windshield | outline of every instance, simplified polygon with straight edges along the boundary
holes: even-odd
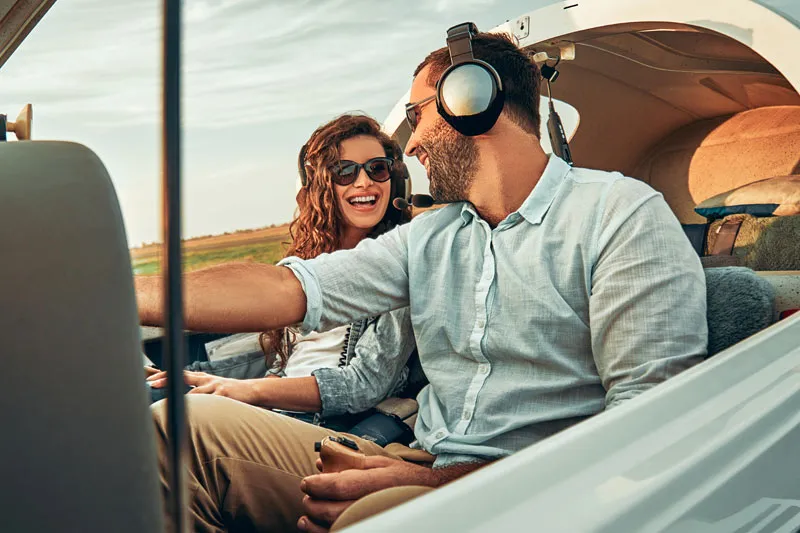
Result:
[[[439,1],[423,6],[333,1],[314,3],[228,3],[200,0],[185,5],[183,61],[183,118],[184,238],[192,238],[283,225],[292,219],[297,188],[296,156],[300,147],[313,129],[342,112],[360,110],[382,120],[409,86],[413,69],[431,49],[444,45],[442,30],[456,21],[469,19],[487,29],[545,2],[461,2]],[[120,197],[130,247],[144,247],[160,240],[159,168],[160,146],[160,3],[145,1],[68,0],[57,2],[0,71],[0,112],[14,117],[26,102],[34,104],[33,138],[78,141],[95,151],[107,167]],[[411,171],[417,192],[426,192],[424,170],[413,162]]]

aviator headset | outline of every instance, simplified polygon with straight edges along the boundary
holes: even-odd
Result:
[[[472,39],[478,32],[476,25],[470,21],[449,28],[447,32],[447,45],[451,59],[451,66],[441,75],[436,85],[436,102],[438,112],[448,124],[461,134],[468,136],[480,135],[490,130],[495,124],[503,109],[505,97],[502,82],[498,73],[490,64],[473,56]]]
[[[466,22],[447,29],[447,45],[451,60],[451,66],[446,69],[437,81],[435,97],[438,112],[449,125],[464,136],[476,136],[487,132],[493,127],[503,110],[505,94],[500,76],[490,64],[474,57],[472,47],[472,39],[479,31],[473,22]],[[430,195],[411,195],[407,202],[397,201],[401,205],[428,208],[437,203]],[[415,129],[418,106],[426,100],[406,105],[406,116],[412,131]]]
[[[461,134],[468,136],[480,135],[490,130],[495,124],[503,109],[505,98],[502,82],[496,70],[489,63],[474,58],[472,48],[472,39],[479,32],[474,23],[467,22],[451,27],[447,32],[447,44],[451,59],[451,66],[445,71],[437,82],[435,95],[438,111],[445,121]],[[545,63],[541,69],[541,74],[547,84],[549,100],[549,116],[547,125],[553,152],[572,166],[573,162],[567,138],[559,116],[554,107],[550,86],[558,76],[558,71]],[[406,107],[410,126],[415,113],[414,106],[410,104]]]
[[[408,169],[401,159],[402,153],[398,154],[387,154],[393,161],[391,170],[389,206],[387,208],[386,218],[396,223],[400,222],[402,218],[402,209],[393,203],[397,198],[403,201],[411,195],[411,181]],[[306,187],[308,183],[308,176],[306,168],[312,165],[306,160],[308,145],[305,144],[301,148],[298,157],[298,172],[302,187]]]

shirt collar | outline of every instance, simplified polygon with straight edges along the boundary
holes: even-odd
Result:
[[[525,219],[532,224],[540,224],[553,201],[558,190],[571,168],[566,162],[552,154],[539,180],[529,195],[517,211]],[[462,202],[461,216],[465,225],[478,215],[470,202]]]
[[[565,161],[555,155],[551,155],[545,168],[539,180],[529,195],[517,211],[530,223],[533,224],[540,224],[549,208],[555,198],[557,192],[571,168]]]
[[[463,201],[461,211],[460,213],[463,220],[462,227],[468,225],[472,218],[478,216],[474,209],[473,205],[469,202]]]

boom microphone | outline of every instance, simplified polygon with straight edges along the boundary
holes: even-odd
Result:
[[[393,205],[396,209],[401,210],[411,207],[424,208],[432,207],[436,202],[432,196],[420,194],[415,194],[410,197],[410,202],[402,198],[395,198],[393,201]]]
[[[421,194],[411,195],[411,203],[414,207],[421,208],[425,208],[432,207],[436,202],[432,196],[428,195]]]
[[[392,205],[398,210],[403,210],[407,209],[411,206],[410,205],[406,200],[400,197],[396,197],[392,202]]]

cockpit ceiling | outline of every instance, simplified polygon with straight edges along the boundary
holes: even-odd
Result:
[[[674,28],[665,29],[647,28],[632,32],[614,31],[607,27],[603,32],[565,36],[560,40],[575,42],[576,57],[574,61],[562,62],[559,66],[562,75],[552,88],[557,94],[559,86],[568,84],[571,71],[576,68],[583,76],[588,71],[626,86],[631,93],[646,93],[695,119],[713,117],[768,105],[800,105],[800,97],[787,80],[768,62],[751,49],[726,36],[696,29]],[[549,47],[533,45],[536,52]]]
[[[575,43],[575,60],[559,62],[560,77],[552,84],[553,96],[574,106],[581,116],[581,122],[573,142],[573,152],[576,162],[586,166],[630,171],[648,147],[680,127],[700,120],[729,115],[765,106],[800,105],[800,95],[771,64],[747,46],[726,36],[708,30],[677,24],[641,23],[595,29],[564,36],[528,47],[531,53],[547,51],[550,56],[556,56],[558,43]]]
[[[0,68],[11,55],[53,4],[56,0],[0,0]]]

